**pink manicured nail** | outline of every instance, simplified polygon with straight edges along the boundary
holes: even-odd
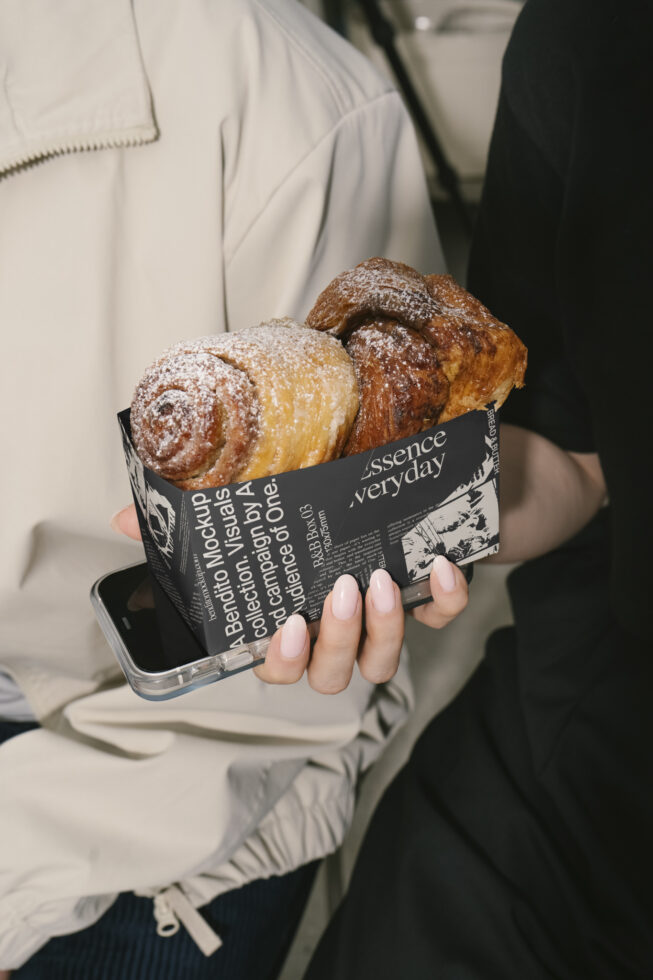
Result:
[[[113,515],[110,520],[110,527],[117,533],[122,533],[120,522],[120,518],[125,508],[122,508]]]
[[[450,592],[454,590],[456,586],[456,580],[454,566],[448,561],[444,555],[438,555],[434,560],[433,565],[440,587],[445,592]]]
[[[331,608],[334,616],[338,619],[344,621],[351,619],[354,615],[357,608],[359,597],[359,591],[357,582],[352,576],[347,574],[341,576],[337,579],[333,589]]]
[[[304,618],[297,614],[293,614],[286,620],[281,632],[280,651],[282,658],[291,660],[300,657],[304,650],[306,639],[306,624]]]
[[[384,569],[378,569],[373,572],[370,581],[370,597],[375,609],[382,614],[386,614],[394,610],[396,603],[396,597],[393,582],[389,574]]]

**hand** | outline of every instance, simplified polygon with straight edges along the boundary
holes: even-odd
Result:
[[[273,636],[264,663],[253,669],[259,678],[271,684],[289,684],[297,682],[306,671],[309,683],[317,691],[327,694],[337,693],[348,686],[356,661],[363,677],[374,683],[386,682],[396,673],[404,634],[404,616],[399,589],[385,570],[377,569],[373,574],[365,599],[365,623],[363,629],[363,600],[355,580],[350,574],[341,576],[325,600],[318,636],[312,648],[306,621],[299,615],[292,615]],[[433,601],[416,608],[410,615],[427,626],[437,629],[444,627],[463,611],[468,602],[468,587],[463,573],[443,556],[437,556],[429,578]],[[133,503],[117,513],[110,523],[115,530],[137,540],[142,539]]]
[[[119,533],[122,533],[131,538],[138,541],[142,540],[135,505],[131,504],[117,512],[111,519],[110,524],[113,530]]]
[[[337,693],[348,686],[356,661],[363,677],[374,683],[381,683],[390,679],[397,671],[404,632],[404,618],[399,589],[385,570],[377,569],[373,574],[365,599],[365,628],[362,624],[363,601],[356,582],[350,574],[341,576],[325,600],[319,633],[312,650],[306,622],[300,615],[292,615],[272,639],[264,663],[254,669],[257,676],[268,683],[289,684],[298,681],[306,671],[309,684],[317,691],[327,694]],[[425,625],[438,629],[446,625],[464,610],[468,600],[468,588],[463,573],[443,556],[437,556],[429,580],[434,600],[413,610],[414,617]]]
[[[0,980],[10,980],[11,975],[11,971],[1,970],[0,971]]]

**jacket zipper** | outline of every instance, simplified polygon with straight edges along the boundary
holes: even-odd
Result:
[[[55,143],[45,140],[23,153],[15,156],[10,156],[0,162],[0,175],[25,167],[47,157],[63,155],[68,153],[108,149],[127,148],[146,144],[158,138],[158,132],[155,126],[147,126],[143,125],[126,132],[118,130],[88,137],[75,137],[60,143]]]
[[[209,956],[222,946],[222,941],[198,911],[189,901],[181,890],[173,885],[155,895],[153,899],[154,907],[154,916],[157,922],[157,934],[162,937],[168,937],[175,934],[180,930],[180,922],[205,956]]]

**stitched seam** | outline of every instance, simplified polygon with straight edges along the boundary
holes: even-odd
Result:
[[[320,150],[325,142],[334,138],[338,131],[351,121],[355,116],[377,106],[377,104],[387,99],[399,100],[398,94],[392,90],[377,97],[372,101],[352,109],[344,116],[312,147],[302,157],[275,187],[270,193],[264,204],[243,233],[230,255],[225,261],[225,267],[229,268],[230,264],[257,223],[263,216],[273,200],[295,174],[300,170],[313,154]]]
[[[335,102],[341,112],[346,111],[347,97],[346,87],[338,85],[337,81],[324,62],[316,57],[316,52],[308,47],[300,36],[294,32],[289,24],[279,17],[278,13],[263,4],[260,0],[255,0],[262,14],[274,22],[277,27],[289,40],[319,74],[330,91]]]

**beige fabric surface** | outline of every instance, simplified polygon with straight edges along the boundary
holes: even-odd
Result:
[[[14,677],[44,727],[0,746],[0,968],[17,967],[50,937],[93,923],[120,890],[153,890],[178,881],[196,903],[253,878],[296,866],[337,847],[349,822],[357,777],[405,715],[411,691],[405,672],[377,691],[358,679],[341,696],[321,699],[304,685],[289,689],[265,687],[251,672],[162,705],[144,703],[127,688],[91,612],[88,594],[92,581],[113,568],[140,560],[141,549],[108,530],[108,517],[130,499],[115,413],[126,406],[141,372],[163,348],[182,339],[250,325],[279,314],[303,318],[319,291],[340,271],[373,254],[384,254],[430,272],[443,271],[442,255],[433,226],[413,132],[397,97],[371,67],[297,5],[281,0],[115,0],[3,1],[0,5],[0,161],[0,312],[3,334],[0,386],[3,423],[3,561],[0,567],[0,668]]]

